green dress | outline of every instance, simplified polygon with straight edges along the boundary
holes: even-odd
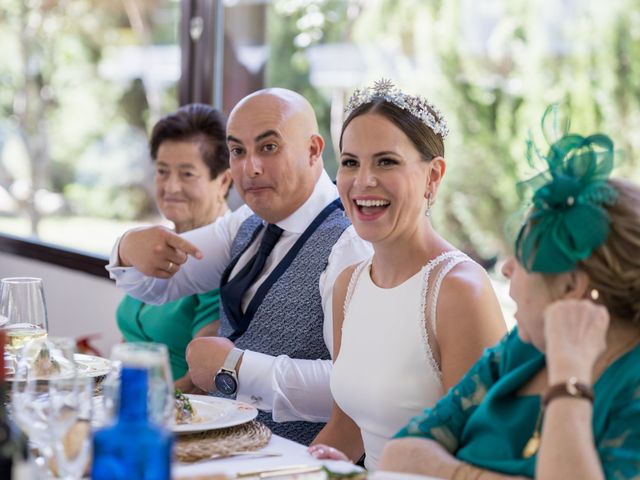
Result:
[[[517,395],[518,390],[546,365],[544,355],[532,345],[521,341],[515,328],[499,344],[488,350],[456,386],[432,408],[415,417],[395,437],[414,436],[431,438],[437,441],[461,460],[479,467],[507,474],[534,477],[536,457],[523,458],[522,451],[533,433],[540,410],[540,395]],[[594,385],[593,428],[595,444],[607,479],[627,479],[640,477],[640,345],[613,362]]]
[[[211,292],[184,297],[178,300],[162,305],[148,305],[127,295],[123,299],[117,309],[116,316],[118,326],[126,342],[134,342],[139,341],[163,343],[167,345],[169,354],[169,359],[174,380],[184,376],[188,369],[185,357],[185,351],[188,344],[203,327],[219,319],[219,307],[220,303],[219,290],[215,289]]]

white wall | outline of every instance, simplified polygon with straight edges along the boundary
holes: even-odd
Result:
[[[111,280],[46,263],[0,252],[0,278],[15,276],[27,276],[43,278],[48,313],[49,333],[53,336],[66,336],[76,338],[91,334],[99,334],[101,338],[91,341],[104,356],[109,356],[111,346],[121,340],[115,320],[115,311],[123,295]]]

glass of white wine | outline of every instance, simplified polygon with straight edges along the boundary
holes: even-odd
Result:
[[[9,356],[15,358],[25,344],[34,339],[42,339],[46,337],[48,329],[46,306],[42,279],[29,277],[13,277],[11,278],[3,278],[0,282],[0,327],[6,331],[7,339],[6,351]]]

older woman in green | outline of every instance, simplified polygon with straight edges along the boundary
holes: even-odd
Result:
[[[438,404],[411,420],[397,435],[384,451],[380,469],[428,474],[444,478],[482,480],[519,477],[549,479],[627,479],[640,477],[640,187],[627,181],[608,178],[613,165],[613,144],[605,135],[582,136],[567,134],[553,142],[546,158],[550,170],[525,183],[534,190],[533,205],[517,236],[515,256],[503,266],[503,272],[511,281],[510,294],[516,302],[518,327],[486,354]]]
[[[163,118],[154,126],[150,140],[150,153],[155,165],[155,186],[156,202],[161,213],[174,224],[177,234],[211,223],[228,212],[226,197],[230,187],[229,157],[225,134],[225,120],[221,113],[211,107],[201,104],[190,104]],[[190,380],[185,355],[186,346],[194,337],[216,335],[218,326],[219,310],[219,293],[217,288],[210,292],[188,296],[173,302],[158,306],[145,304],[127,295],[116,310],[117,321],[125,341],[151,341],[167,344],[172,371],[176,387],[186,392],[197,391]],[[169,263],[166,268],[169,273],[175,266]]]

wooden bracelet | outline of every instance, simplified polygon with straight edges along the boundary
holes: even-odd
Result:
[[[565,382],[553,385],[545,392],[542,398],[542,403],[544,408],[554,399],[560,397],[568,397],[589,400],[592,404],[594,400],[594,393],[592,387],[578,381],[577,377],[571,377]]]

